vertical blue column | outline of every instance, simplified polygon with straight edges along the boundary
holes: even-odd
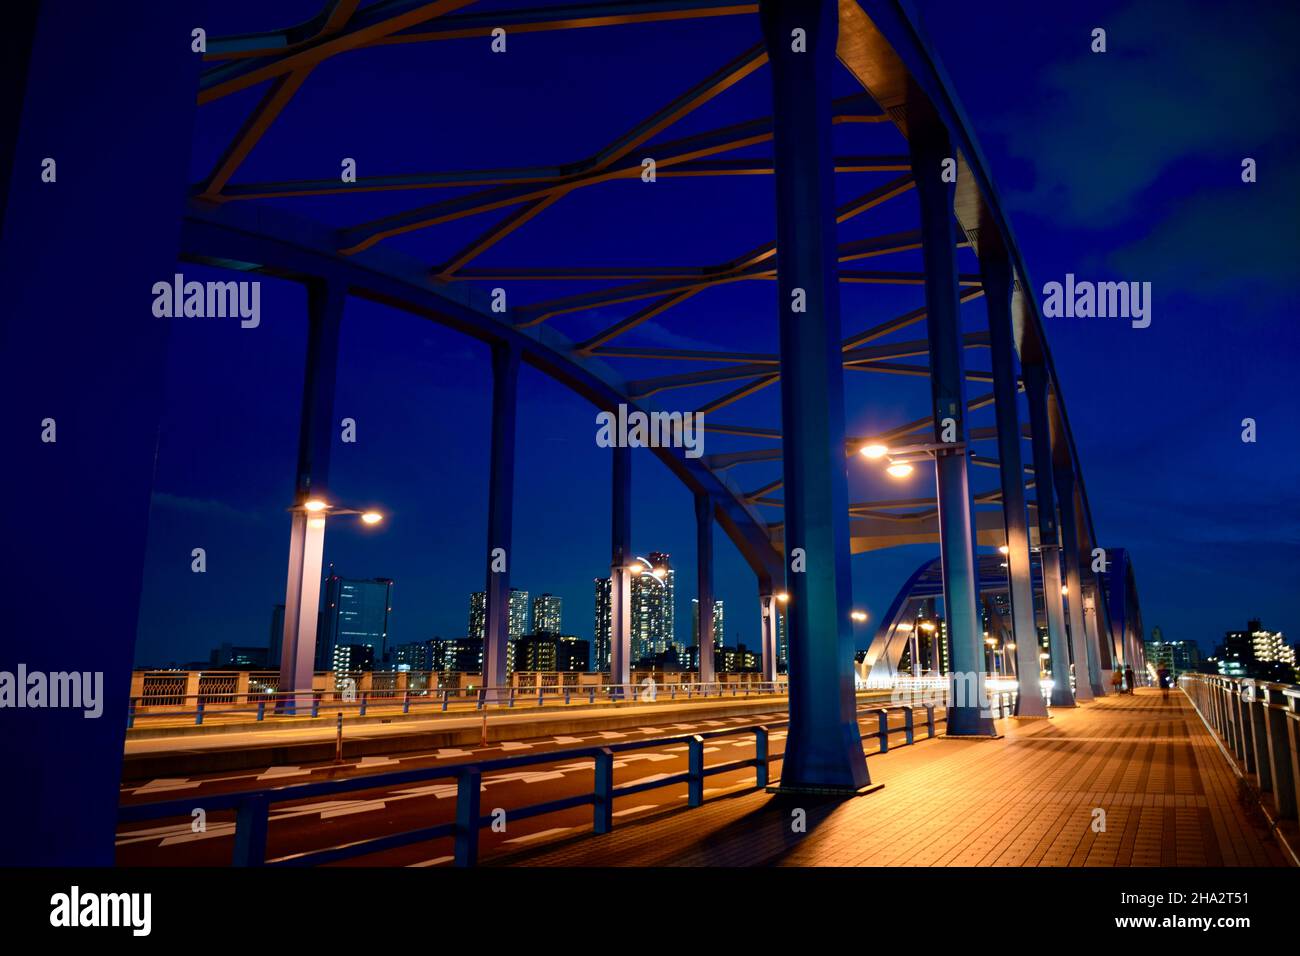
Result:
[[[950,651],[951,676],[947,734],[958,736],[987,736],[996,733],[986,701],[983,631],[978,606],[971,498],[968,480],[966,411],[960,311],[957,281],[953,202],[955,184],[942,181],[943,161],[955,157],[947,132],[924,96],[913,89],[908,108],[908,127],[912,166],[920,208],[935,441],[943,442],[947,419],[955,423],[955,441],[935,453],[938,510],[944,601]]]
[[[631,546],[631,456],[629,447],[619,446],[612,450],[611,581],[610,610],[611,623],[610,646],[611,650],[610,681],[616,687],[615,696],[623,696],[623,686],[630,683],[631,643],[631,583],[633,573],[627,568],[633,556]]]
[[[698,680],[702,683],[713,683],[715,673],[714,654],[714,627],[713,552],[713,508],[709,495],[698,492],[695,496],[695,506],[697,537],[697,591],[698,613],[697,641],[698,663]]]
[[[1003,245],[995,229],[982,230],[980,247],[983,289],[988,311],[1004,523],[1008,552],[1007,557],[1012,630],[1018,680],[1017,717],[1044,717],[1048,715],[1040,687],[1039,649],[1035,619],[1022,460],[1011,302],[1012,294],[1011,270]]]
[[[487,547],[486,596],[486,623],[483,647],[483,685],[490,688],[501,688],[507,684],[507,654],[509,635],[510,568],[512,559],[513,502],[519,356],[518,349],[504,342],[492,345],[493,395],[490,441],[489,504]]]
[[[1035,494],[1039,527],[1044,607],[1048,626],[1053,687],[1050,696],[1051,707],[1075,707],[1075,698],[1070,686],[1069,655],[1063,605],[1059,537],[1054,490],[1054,473],[1048,405],[1046,369],[1041,363],[1031,362],[1022,365],[1031,425],[1035,478]]]
[[[1083,606],[1082,579],[1079,562],[1080,552],[1076,502],[1077,488],[1072,463],[1056,468],[1055,476],[1061,520],[1063,564],[1068,592],[1069,623],[1075,668],[1076,700],[1089,700],[1104,693],[1095,653],[1090,653],[1088,635]]]
[[[851,592],[847,488],[831,116],[832,83],[838,27],[838,7],[834,0],[763,0],[760,14],[772,71],[775,169],[786,561],[801,548],[799,567],[788,574],[787,625],[789,629],[789,730],[780,789],[786,791],[856,792],[870,784],[856,720],[852,674],[853,644],[849,615]],[[802,30],[807,49],[792,50],[794,30]]]
[[[130,4],[6,4],[0,39],[0,186],[4,228],[0,244],[0,408],[2,569],[7,588],[23,598],[10,602],[0,643],[0,670],[84,674],[99,691],[97,714],[80,708],[5,708],[0,753],[10,784],[0,790],[0,815],[6,822],[0,865],[111,866],[129,693],[146,547],[149,505],[164,398],[168,321],[152,316],[150,288],[176,273],[180,216],[185,206],[200,57],[190,51],[191,4],[143,0]],[[57,181],[41,181],[44,159],[56,160]],[[55,420],[55,441],[42,441],[46,418]]]
[[[310,498],[328,502],[328,481],[340,331],[347,291],[341,284],[314,279],[307,284],[308,329],[296,475],[287,576],[278,692],[282,694],[311,691],[318,651],[317,642],[325,514],[309,514],[301,508]],[[310,705],[310,697],[278,699],[277,710],[291,715]]]

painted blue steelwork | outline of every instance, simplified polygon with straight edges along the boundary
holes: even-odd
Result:
[[[777,306],[780,318],[780,355],[786,560],[791,562],[785,611],[789,638],[790,724],[780,786],[784,790],[858,791],[870,783],[856,725],[852,671],[851,586],[843,394],[843,379],[831,121],[832,81],[838,25],[837,5],[831,0],[769,0],[759,5],[772,73],[777,226]],[[806,52],[792,48],[795,29],[806,31]]]
[[[953,206],[956,170],[949,136],[923,97],[910,100],[908,118],[913,171],[919,201],[924,262],[934,441],[942,446],[935,453],[940,550],[944,574],[944,601],[952,680],[947,734],[958,736],[991,736],[995,731],[984,700],[984,649],[981,621],[977,605],[971,496],[968,475],[965,381],[956,263]],[[951,163],[952,181],[945,177],[945,164]]]
[[[715,670],[714,653],[713,524],[713,506],[707,495],[697,494],[694,499],[697,531],[697,629],[696,644],[699,656],[698,667],[698,680],[702,683],[713,683]]]
[[[1031,562],[1021,449],[1021,436],[1017,403],[1018,384],[1016,375],[1014,333],[1011,314],[1012,280],[1010,265],[994,229],[981,245],[981,264],[990,335],[1004,525],[1006,530],[1007,570],[1013,641],[1020,684],[1017,707],[1018,716],[1047,716],[1047,711],[1040,691],[1038,645],[1031,580]]]
[[[1075,700],[1070,683],[1069,654],[1061,588],[1060,539],[1056,510],[1053,476],[1054,472],[1047,390],[1047,371],[1041,363],[1023,362],[1022,369],[1030,418],[1035,478],[1036,512],[1039,526],[1040,556],[1044,586],[1043,597],[1049,633],[1049,647],[1053,685],[1050,700],[1051,706],[1062,707],[1074,706]]]
[[[509,638],[510,569],[513,558],[512,546],[518,381],[520,352],[512,343],[498,342],[492,348],[493,391],[488,486],[488,528],[487,533],[485,630],[482,651],[484,687],[500,688],[507,685],[507,650]]]

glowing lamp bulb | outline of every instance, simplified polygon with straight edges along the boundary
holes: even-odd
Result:
[[[885,456],[888,452],[887,446],[876,443],[863,446],[860,450],[860,454],[869,459],[879,459]]]
[[[305,502],[303,506],[305,510],[313,513],[323,511],[328,508],[328,504],[322,500],[316,499],[312,499]]]
[[[360,517],[363,522],[370,525],[374,525],[382,521],[383,517],[379,512],[371,511],[363,513]]]
[[[912,464],[902,463],[895,463],[887,467],[886,472],[892,477],[901,479],[910,475],[914,470]]]

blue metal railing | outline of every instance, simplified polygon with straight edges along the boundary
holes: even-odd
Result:
[[[670,737],[569,749],[465,763],[449,767],[433,767],[203,797],[205,812],[235,810],[234,866],[297,866],[325,864],[449,836],[454,840],[455,866],[474,866],[478,861],[479,830],[494,821],[479,812],[483,774],[535,765],[588,758],[593,760],[594,782],[591,792],[512,809],[509,818],[517,820],[584,806],[593,807],[593,831],[600,835],[613,829],[612,805],[617,798],[684,783],[688,790],[687,807],[698,807],[704,802],[704,781],[706,777],[754,766],[756,788],[768,786],[771,729],[789,726],[786,720]],[[270,861],[266,859],[271,804],[445,779],[456,781],[456,820]],[[613,783],[614,754],[684,743],[688,748],[688,771],[653,780],[619,787]],[[877,713],[878,728],[860,735],[860,739],[876,738],[880,754],[890,750],[890,735],[904,733],[906,745],[916,743],[916,716],[911,706],[860,711],[859,718]],[[195,802],[192,798],[147,803],[119,808],[118,823],[133,823],[175,817],[190,817]],[[704,741],[753,733],[756,756],[713,766],[704,764]],[[924,707],[927,739],[937,736],[939,724],[947,722],[931,705]],[[902,711],[903,726],[889,726],[890,711]]]
[[[537,688],[495,687],[445,688],[412,691],[387,689],[359,690],[346,694],[341,691],[307,691],[275,693],[173,695],[169,699],[181,701],[154,712],[144,712],[146,698],[129,697],[127,727],[132,730],[140,720],[193,717],[195,725],[202,725],[207,718],[246,715],[258,723],[270,716],[293,716],[319,718],[322,706],[334,711],[355,711],[355,716],[365,716],[371,707],[387,706],[404,715],[426,711],[448,712],[453,701],[464,703],[467,709],[480,711],[491,705],[514,708],[517,702],[527,706],[546,707],[548,700],[568,706],[578,704],[664,703],[709,698],[785,695],[788,684],[781,682],[744,682],[690,683],[657,685],[651,698],[645,685],[555,686]],[[213,708],[212,697],[246,696],[246,702]],[[193,701],[193,709],[184,709],[186,701]]]

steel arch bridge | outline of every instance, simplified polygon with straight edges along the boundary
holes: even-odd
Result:
[[[330,0],[316,17],[293,27],[208,39],[198,112],[248,91],[262,91],[193,192],[182,222],[184,260],[296,280],[308,286],[309,333],[297,486],[298,505],[326,489],[339,323],[348,297],[371,300],[448,326],[491,346],[493,377],[484,682],[504,683],[509,575],[491,568],[490,554],[511,547],[517,376],[522,361],[605,409],[702,411],[713,452],[697,459],[672,446],[650,449],[695,496],[698,525],[700,634],[712,632],[712,526],[719,523],[757,577],[766,675],[775,676],[774,595],[788,592],[791,727],[782,787],[856,791],[869,782],[852,721],[849,555],[902,544],[935,542],[954,670],[983,670],[977,600],[986,583],[974,548],[1001,545],[1026,716],[1039,698],[1034,574],[1051,651],[1054,706],[1072,706],[1071,660],[1081,700],[1105,692],[1107,674],[1122,661],[1140,670],[1141,626],[1132,567],[1123,551],[1106,551],[1097,534],[1068,414],[1025,264],[969,124],[909,5],[900,0],[654,1],[507,8],[498,3]],[[541,43],[562,30],[591,34],[668,28],[709,32],[712,62],[675,61],[658,106],[631,120],[600,117],[596,149],[574,148],[559,163],[504,149],[491,166],[416,173],[368,168],[354,179],[253,181],[240,173],[261,140],[337,59],[495,43]],[[583,253],[568,262],[547,243],[546,223],[594,192],[614,210],[635,189],[698,200],[760,179],[775,223],[706,261],[681,263],[653,248],[636,258]],[[612,453],[612,681],[625,683],[629,666],[630,454],[618,447]],[[312,543],[305,514],[294,517],[282,690],[310,686],[312,586],[301,569]],[[930,407],[924,416],[849,435],[844,415],[874,404],[857,390],[900,376],[928,380]],[[896,467],[934,461],[935,495],[851,498],[847,473],[862,452],[887,456]],[[667,347],[675,316],[705,314],[735,296],[733,314],[747,310],[752,286],[764,290],[766,316],[732,326],[727,348]],[[744,214],[686,204],[679,216],[700,231]],[[977,707],[956,707],[949,732],[979,735],[990,729]],[[757,87],[771,106],[755,114],[728,106],[731,98]],[[348,204],[344,212],[308,218],[294,204],[320,210],[331,198]],[[893,631],[886,620],[872,653],[887,660]],[[997,472],[997,486],[973,490],[975,468]],[[712,648],[701,642],[700,680],[712,679]],[[967,369],[966,356],[988,351],[991,370]],[[614,214],[604,220],[610,234],[636,223]],[[977,323],[962,305],[982,301],[988,316]],[[369,215],[357,215],[358,195],[375,197]],[[516,261],[530,235],[539,236],[527,262]],[[901,307],[899,289],[922,292]],[[915,578],[895,606],[910,604]]]

